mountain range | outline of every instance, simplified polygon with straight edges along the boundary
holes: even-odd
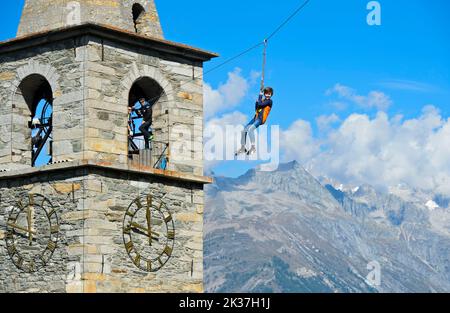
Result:
[[[411,292],[450,292],[450,217],[449,198],[399,185],[386,191],[380,191],[369,185],[347,187],[323,177],[316,179],[296,161],[280,165],[277,171],[271,172],[252,170],[237,178],[215,177],[214,183],[206,188],[204,257],[205,273],[205,291],[210,292],[304,292],[308,293]]]

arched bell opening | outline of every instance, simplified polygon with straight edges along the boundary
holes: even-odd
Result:
[[[169,153],[168,145],[169,141],[168,118],[168,103],[167,96],[163,88],[153,79],[149,77],[141,77],[135,81],[130,90],[128,102],[129,156],[130,160],[134,161],[146,166],[163,169],[167,168]]]
[[[15,162],[22,164],[30,165],[34,167],[49,164],[52,160],[52,141],[53,91],[47,79],[41,75],[37,74],[32,74],[23,79],[16,91],[14,96],[13,111],[13,121],[12,148],[13,158]]]
[[[143,18],[146,12],[143,6],[137,3],[135,3],[132,7],[132,11],[134,27],[136,33],[141,33]]]

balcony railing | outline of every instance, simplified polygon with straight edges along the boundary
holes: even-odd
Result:
[[[169,144],[165,142],[157,141],[150,141],[150,149],[145,149],[144,139],[138,135],[133,138],[130,138],[129,147],[129,164],[134,167],[138,167],[142,166],[165,170],[168,168],[169,156]]]

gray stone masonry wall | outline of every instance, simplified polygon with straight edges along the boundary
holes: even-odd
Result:
[[[88,22],[108,25],[135,33],[135,25],[133,21],[132,6],[136,3],[142,5],[146,12],[139,18],[137,27],[138,33],[152,37],[161,38],[163,37],[158,15],[155,4],[153,0],[80,0],[76,1],[70,0],[26,0],[24,6],[20,23],[17,35],[22,36],[38,32],[47,31],[53,29],[75,25]]]
[[[31,166],[31,131],[27,125],[31,118],[31,111],[26,105],[18,87],[23,80],[31,75],[38,74],[45,78],[49,83],[52,89],[54,99],[53,108],[53,125],[56,130],[54,134],[54,142],[55,156],[70,154],[73,159],[82,158],[83,118],[83,82],[84,76],[83,59],[79,59],[82,41],[67,40],[67,41],[55,43],[30,50],[1,55],[0,60],[0,128],[1,132],[0,141],[0,169],[12,169]]]
[[[81,178],[77,176],[74,170],[61,175],[45,175],[13,180],[0,180],[0,193],[1,197],[0,218],[0,292],[64,292],[66,288],[66,281],[76,276],[75,265],[81,263],[81,258],[75,252],[83,249],[78,235],[83,231],[83,195]],[[5,239],[6,231],[6,222],[13,206],[16,206],[16,202],[27,198],[29,193],[36,193],[45,195],[50,200],[57,210],[57,214],[60,220],[60,237],[58,245],[48,266],[33,274],[20,272],[12,262],[7,252]],[[74,183],[74,202],[71,193]]]
[[[185,183],[172,181],[162,178],[134,175],[125,172],[97,169],[78,169],[50,173],[42,172],[31,177],[0,181],[1,206],[0,211],[0,292],[144,292],[203,292],[203,190],[200,184]],[[59,241],[53,257],[48,265],[34,274],[27,274],[17,269],[10,259],[5,246],[5,224],[12,206],[30,193],[42,194],[47,197],[57,209],[60,225]],[[144,196],[150,193],[155,196],[166,195],[164,200],[173,217],[175,225],[175,242],[172,256],[164,267],[156,273],[148,273],[136,268],[126,252],[123,239],[123,222],[125,213],[131,202],[140,195]]]
[[[160,53],[132,49],[106,41],[102,43],[93,38],[86,47],[87,71],[86,83],[87,103],[86,144],[85,157],[98,161],[112,161],[126,163],[128,145],[126,121],[129,92],[134,83],[140,78],[149,77],[165,90],[163,96],[154,107],[153,126],[155,133],[156,148],[169,141],[171,153],[169,169],[203,176],[203,80],[199,78],[192,80],[193,72],[197,78],[202,76],[203,71],[201,63],[189,64],[182,60],[169,57]]]
[[[203,96],[202,63],[194,63],[152,51],[122,46],[109,41],[103,41],[98,38],[86,36],[46,45],[30,51],[23,51],[0,56],[0,168],[11,169],[30,165],[31,145],[29,144],[30,130],[25,126],[31,114],[25,109],[18,112],[11,109],[21,100],[17,93],[17,88],[22,80],[32,74],[40,74],[48,80],[52,88],[54,99],[53,161],[89,159],[98,161],[126,163],[128,150],[127,141],[127,111],[129,92],[134,82],[143,77],[149,77],[158,83],[164,90],[165,94],[155,106],[154,124],[156,141],[163,143],[170,140],[170,156],[169,169],[199,175],[203,175]],[[193,75],[200,78],[192,79]]]

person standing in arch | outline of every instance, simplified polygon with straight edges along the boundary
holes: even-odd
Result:
[[[250,155],[256,153],[255,135],[256,129],[265,124],[270,113],[273,105],[272,99],[274,92],[273,88],[267,87],[261,91],[255,106],[255,114],[254,118],[250,121],[244,129],[241,136],[241,148],[236,152],[236,156],[240,154],[245,154]],[[247,135],[249,135],[251,144],[250,150],[247,150]]]
[[[140,114],[141,115],[143,119],[142,124],[139,128],[144,137],[145,144],[145,148],[146,150],[150,149],[150,141],[153,140],[153,131],[151,127],[152,123],[152,118],[153,112],[152,107],[148,101],[147,102],[145,98],[140,98],[139,102],[141,106],[139,110]]]

